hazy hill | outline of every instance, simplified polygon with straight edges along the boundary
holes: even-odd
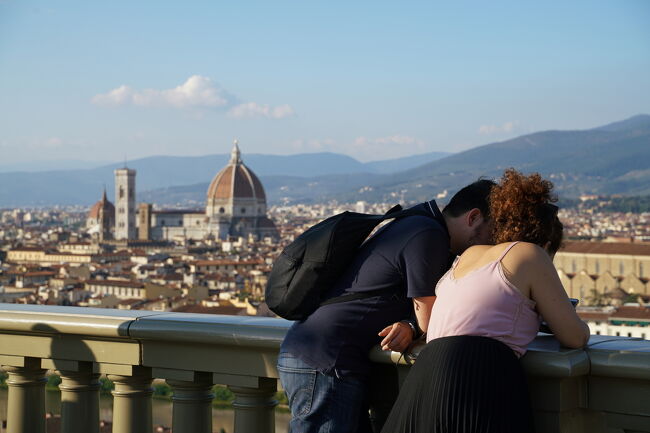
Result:
[[[481,176],[498,176],[504,168],[513,167],[529,172],[536,171],[553,179],[560,194],[574,197],[584,193],[617,194],[629,195],[650,193],[650,115],[641,115],[594,129],[579,131],[544,131],[482,146],[393,175],[375,187],[376,193],[385,195],[391,191],[405,188],[413,193],[417,186],[448,189]]]
[[[401,158],[387,160],[368,162],[364,164],[372,173],[391,173],[410,169],[432,161],[440,159],[450,155],[452,153],[440,152],[433,152],[422,154],[409,156]]]
[[[316,176],[309,179],[280,176],[261,176],[270,202],[313,202],[331,199],[342,201],[366,200],[371,201],[417,201],[431,198],[447,190],[450,195],[461,186],[482,176],[498,177],[506,167],[515,167],[526,172],[538,171],[554,181],[558,193],[564,197],[577,197],[584,193],[638,195],[650,194],[650,115],[640,115],[626,120],[584,131],[544,131],[482,146],[396,173],[381,175],[350,174],[345,176]],[[180,188],[172,188],[161,191],[149,191],[143,196],[156,203],[181,203],[184,197],[200,204],[204,199],[207,183]]]
[[[555,182],[558,193],[565,197],[576,197],[584,193],[597,194],[650,195],[650,115],[639,115],[628,119],[588,130],[574,131],[543,131],[477,147],[464,152],[446,156],[434,153],[365,164],[347,156],[330,153],[292,155],[288,156],[244,154],[244,161],[261,177],[270,203],[314,202],[332,199],[351,202],[356,200],[402,202],[424,200],[445,192],[452,193],[460,187],[482,176],[497,177],[506,167],[515,167],[526,172],[538,171]],[[103,185],[107,186],[109,197],[113,195],[113,170],[124,164],[113,164],[89,170],[65,170],[30,173],[22,172],[0,173],[0,207],[63,204],[89,204],[99,199]],[[129,166],[138,169],[137,187],[138,200],[165,205],[177,204],[203,206],[209,180],[227,163],[228,155],[210,155],[201,157],[151,157],[129,162]]]
[[[101,197],[102,189],[106,186],[109,197],[112,201],[114,186],[114,169],[123,167],[125,163],[116,163],[90,169],[65,169],[71,161],[54,163],[48,171],[33,171],[24,166],[22,171],[0,173],[0,207],[63,204],[91,204]],[[345,155],[330,153],[319,153],[288,155],[243,154],[244,162],[261,177],[274,176],[303,178],[296,183],[305,183],[303,177],[393,172],[412,167],[450,154],[437,152],[390,160],[363,163]],[[136,188],[139,195],[143,191],[158,190],[164,203],[175,203],[174,196],[182,197],[188,190],[188,186],[200,184],[204,195],[208,184],[217,172],[227,164],[230,156],[225,154],[194,157],[155,156],[129,161],[128,166],[137,170]],[[178,186],[182,188],[173,191],[169,188]],[[145,200],[148,196],[144,195],[137,200]]]

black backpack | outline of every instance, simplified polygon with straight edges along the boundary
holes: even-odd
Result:
[[[269,309],[279,316],[289,320],[304,320],[321,305],[346,301],[380,295],[386,289],[348,294],[326,300],[322,298],[351,263],[360,246],[379,223],[387,219],[418,215],[436,217],[431,206],[431,211],[411,208],[403,211],[401,205],[396,205],[383,215],[364,214],[346,211],[326,219],[308,229],[286,247],[275,261],[266,286],[265,299]]]

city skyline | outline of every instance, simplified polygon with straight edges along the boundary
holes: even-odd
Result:
[[[3,165],[75,159],[108,162],[158,155],[200,155],[228,153],[233,138],[240,138],[248,153],[283,154],[318,152],[342,153],[366,162],[435,151],[455,152],[541,130],[554,129],[585,129],[650,111],[650,29],[645,25],[650,17],[650,3],[638,1],[525,4],[507,1],[487,5],[473,2],[399,5],[383,2],[304,4],[287,2],[238,4],[186,3],[88,4],[76,1],[60,2],[0,0],[0,124]]]

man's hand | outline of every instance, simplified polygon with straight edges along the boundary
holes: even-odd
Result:
[[[378,335],[384,337],[380,344],[383,350],[391,350],[397,352],[402,352],[406,350],[413,340],[413,332],[411,327],[407,323],[401,322],[397,322],[383,329]]]

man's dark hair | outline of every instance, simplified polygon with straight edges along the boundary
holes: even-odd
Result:
[[[479,179],[478,181],[466,186],[457,192],[451,199],[443,211],[446,216],[457,217],[475,208],[479,209],[484,219],[489,219],[490,214],[489,209],[489,198],[492,187],[496,185],[494,181],[486,179]]]

